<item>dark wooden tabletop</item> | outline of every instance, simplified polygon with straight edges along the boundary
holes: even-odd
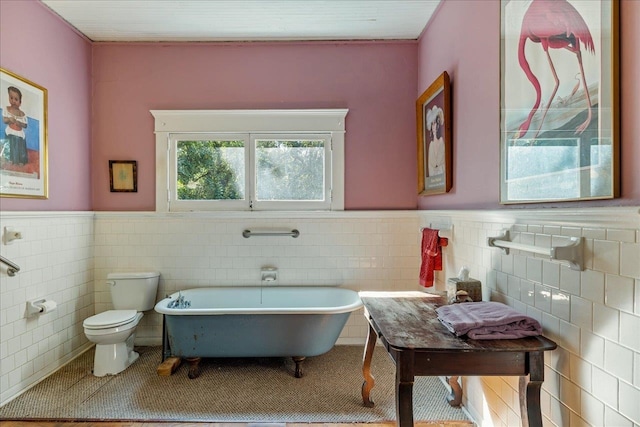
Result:
[[[503,340],[475,340],[464,337],[457,337],[441,324],[437,317],[436,309],[442,301],[442,297],[416,291],[414,292],[361,292],[360,295],[367,314],[375,323],[374,327],[390,346],[400,349],[410,349],[437,352],[465,351],[472,352],[501,352],[544,351],[556,349],[556,343],[542,336]]]

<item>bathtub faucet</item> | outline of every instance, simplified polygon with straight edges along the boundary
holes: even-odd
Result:
[[[180,309],[189,308],[191,305],[191,301],[185,299],[183,295],[182,296],[180,291],[179,290],[179,295],[177,299],[170,302],[167,307],[170,308],[176,308]]]

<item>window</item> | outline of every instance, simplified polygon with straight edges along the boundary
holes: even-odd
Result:
[[[257,210],[342,210],[344,205],[344,120],[348,110],[266,110],[262,111],[218,110],[192,111],[151,111],[155,118],[157,170],[156,177],[156,211]]]
[[[255,210],[278,209],[329,209],[331,200],[331,134],[209,134],[183,133],[169,135],[169,198],[170,210],[199,210],[214,209]]]

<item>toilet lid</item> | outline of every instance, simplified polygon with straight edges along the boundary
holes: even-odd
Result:
[[[102,329],[120,326],[130,322],[135,318],[137,311],[135,310],[109,310],[90,317],[83,321],[83,325],[85,328],[92,329]]]

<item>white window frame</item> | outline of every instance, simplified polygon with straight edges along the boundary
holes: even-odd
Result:
[[[344,210],[344,142],[346,109],[312,109],[310,110],[150,110],[155,119],[154,129],[156,137],[156,212],[206,211],[219,210],[247,210],[242,206],[229,206],[228,202],[237,201],[201,201],[176,203],[175,197],[171,193],[171,164],[175,165],[175,144],[171,144],[172,135],[193,133],[212,134],[253,134],[265,136],[300,134],[330,134],[331,146],[330,155],[331,173],[326,178],[329,183],[327,187],[331,202],[321,208],[316,204],[305,202],[263,202],[262,206],[254,206],[252,210],[326,210],[339,211]]]
[[[242,140],[244,144],[245,170],[246,164],[250,159],[250,134],[226,133],[170,133],[168,137],[169,139],[168,160],[167,170],[168,178],[167,182],[168,186],[168,211],[192,211],[221,210],[248,210],[252,196],[249,192],[251,177],[248,171],[245,171],[244,185],[245,195],[245,199],[235,200],[179,200],[177,197],[177,145],[178,141],[205,140]]]
[[[291,201],[279,200],[275,201],[259,200],[256,195],[257,185],[257,177],[251,173],[250,196],[252,202],[253,210],[331,210],[332,174],[332,161],[331,136],[329,133],[321,134],[299,133],[285,134],[281,133],[277,134],[271,134],[267,133],[255,134],[250,135],[250,150],[252,154],[250,161],[252,165],[251,172],[256,172],[256,159],[253,154],[254,152],[256,140],[264,139],[277,140],[279,139],[284,140],[288,139],[299,140],[307,139],[312,140],[320,140],[324,141],[324,171],[325,173],[323,186],[324,188],[323,201]]]

